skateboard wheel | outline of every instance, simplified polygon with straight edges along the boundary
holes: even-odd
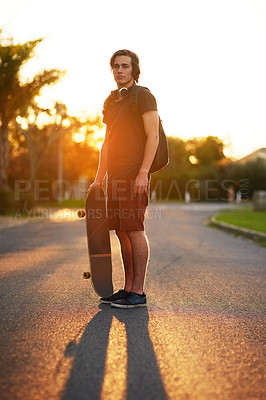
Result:
[[[85,216],[85,211],[84,210],[80,210],[77,212],[78,218],[84,218]]]
[[[85,279],[89,279],[91,276],[90,272],[84,272],[83,275],[84,280]]]

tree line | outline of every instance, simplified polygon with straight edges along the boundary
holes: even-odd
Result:
[[[170,158],[169,165],[162,170],[154,174],[151,184],[151,190],[155,192],[157,200],[186,200],[186,194],[191,201],[233,201],[237,199],[244,201],[248,201],[252,199],[255,190],[266,190],[266,165],[265,160],[259,159],[243,164],[225,157],[224,152],[225,146],[221,139],[213,136],[185,141],[178,138],[168,138]]]

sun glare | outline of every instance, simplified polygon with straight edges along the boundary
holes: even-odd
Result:
[[[73,137],[73,139],[76,143],[80,143],[85,141],[86,137],[87,136],[83,133],[81,132],[78,132],[74,133],[72,137]]]
[[[95,127],[95,129],[93,133],[90,137],[89,144],[95,148],[100,151],[104,140],[105,134],[105,128],[101,129],[97,127]]]
[[[70,126],[70,122],[68,118],[64,119],[62,122],[62,126],[65,127],[69,127]]]
[[[95,147],[100,151],[102,147],[103,141],[98,141],[97,143],[96,141]]]
[[[189,162],[194,165],[198,164],[199,162],[199,161],[194,155],[190,155],[189,158]]]

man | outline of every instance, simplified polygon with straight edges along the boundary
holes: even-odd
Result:
[[[136,54],[128,50],[119,50],[111,56],[110,64],[117,87],[106,100],[103,112],[103,121],[107,126],[105,139],[100,153],[99,164],[95,180],[89,189],[103,184],[103,180],[107,173],[107,209],[109,221],[109,229],[115,231],[120,243],[125,275],[124,289],[107,298],[100,298],[101,303],[110,303],[112,307],[127,308],[146,306],[146,296],[143,290],[149,255],[149,245],[144,229],[144,214],[148,204],[149,182],[150,178],[149,171],[157,149],[159,140],[158,131],[159,118],[158,117],[156,101],[152,94],[145,88],[138,87],[137,112],[132,112],[130,101],[130,93],[134,89],[140,75],[139,60]]]

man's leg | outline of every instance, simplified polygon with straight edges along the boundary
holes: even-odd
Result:
[[[146,272],[147,265],[149,256],[149,247],[147,238],[144,231],[117,231],[116,233],[120,241],[122,257],[124,266],[125,274],[125,285],[124,290],[142,294],[143,290]]]
[[[124,290],[128,292],[132,291],[133,279],[133,265],[132,252],[132,248],[131,243],[126,231],[116,231],[116,234],[119,240],[121,249],[123,263],[124,267],[125,277],[125,281]]]
[[[132,253],[133,273],[133,280],[131,290],[133,292],[142,295],[143,291],[146,273],[147,266],[149,258],[149,246],[148,241],[146,235],[144,231],[126,231],[127,235],[131,244]]]

